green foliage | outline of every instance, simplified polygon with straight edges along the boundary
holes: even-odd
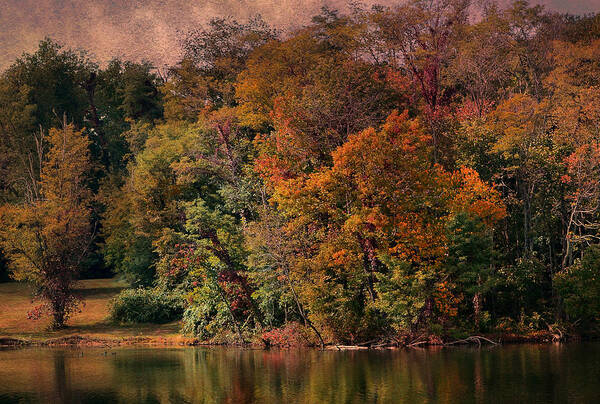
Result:
[[[204,201],[199,199],[184,205],[187,219],[185,227],[185,240],[192,246],[188,248],[189,254],[185,256],[184,266],[194,281],[194,287],[190,293],[190,299],[202,306],[202,327],[195,325],[191,326],[196,333],[206,334],[206,329],[212,328],[215,321],[221,324],[226,317],[230,325],[241,336],[240,324],[243,318],[252,318],[257,325],[262,319],[252,296],[252,292],[244,272],[244,261],[247,254],[244,248],[242,234],[234,217],[209,208]],[[198,319],[198,312],[193,310],[193,318]]]
[[[104,214],[103,229],[105,240],[103,250],[107,261],[115,267],[116,271],[133,285],[151,285],[155,278],[156,243],[168,230],[181,229],[178,219],[180,212],[177,202],[194,196],[194,189],[203,185],[209,189],[211,183],[186,186],[179,183],[173,165],[194,143],[198,138],[195,128],[185,123],[174,122],[161,125],[154,128],[148,125],[135,125],[127,135],[134,151],[140,149],[128,167],[129,174],[122,185],[106,183],[106,204],[108,208]]]
[[[80,83],[86,80],[96,67],[89,59],[85,53],[66,49],[48,38],[39,43],[37,51],[31,54],[25,53],[0,75],[0,199],[19,199],[26,191],[24,187],[24,178],[31,180],[31,175],[39,176],[39,162],[28,164],[28,154],[32,157],[37,154],[35,136],[40,136],[40,131],[47,131],[51,128],[60,126],[65,115],[79,128],[83,126],[87,105],[87,96]]]
[[[122,69],[122,83],[118,89],[118,95],[122,97],[120,108],[124,111],[125,117],[134,120],[139,120],[149,122],[162,117],[162,110],[160,96],[157,88],[161,83],[155,74],[151,73],[152,66],[149,63],[137,64],[126,62]]]
[[[179,295],[157,289],[141,288],[135,289],[127,289],[123,291],[112,300],[110,304],[110,316],[113,321],[125,323],[151,323],[160,324],[170,322],[181,318],[184,310],[183,301],[183,297]]]
[[[527,307],[528,311],[543,309],[544,287],[545,287],[544,276],[546,269],[542,261],[534,254],[530,254],[519,258],[511,265],[507,265],[498,269],[498,275],[502,281],[499,285],[497,297],[498,303],[502,307],[502,311],[515,318],[519,318]]]
[[[493,245],[492,234],[485,226],[481,219],[471,216],[465,212],[459,212],[450,219],[446,226],[448,233],[448,238],[449,244],[447,264],[450,268],[451,273],[455,276],[458,282],[462,284],[465,291],[472,294],[482,291],[482,285],[489,276],[489,271],[491,267],[493,255],[492,249]]]
[[[481,308],[483,304],[482,299],[491,292],[496,284],[497,279],[493,271],[494,259],[492,230],[486,227],[482,220],[465,212],[459,212],[446,223],[448,243],[448,253],[447,264],[450,276],[472,304],[473,320],[478,328],[481,320]],[[466,312],[471,312],[470,307]]]
[[[37,124],[46,129],[59,125],[64,114],[70,117],[78,127],[83,124],[87,103],[87,94],[80,84],[87,80],[92,72],[96,69],[96,65],[91,61],[85,52],[67,49],[48,38],[47,38],[40,42],[37,51],[31,54],[25,54],[3,73],[3,78],[14,88],[28,89],[27,96],[29,103],[35,106],[34,115]]]
[[[122,170],[127,162],[127,155],[134,147],[124,134],[128,133],[131,127],[150,123],[162,117],[162,97],[158,89],[162,82],[152,70],[152,65],[144,63],[123,62],[115,58],[87,82],[86,87],[93,95],[93,106],[90,121],[94,128],[94,135],[100,148],[97,152],[101,155],[103,162],[113,170]]]
[[[574,324],[579,324],[579,328],[584,330],[588,329],[592,326],[596,327],[600,318],[600,246],[596,245],[592,245],[586,250],[582,259],[572,266],[558,273],[554,277],[554,285],[564,304],[564,309],[570,322]]]
[[[380,309],[387,317],[397,332],[400,332],[413,329],[417,326],[420,315],[427,304],[429,285],[433,283],[435,279],[430,271],[415,271],[408,262],[395,260],[389,257],[383,257],[384,261],[389,269],[388,274],[378,274],[378,282],[376,288],[379,298],[377,302]]]
[[[183,315],[183,326],[182,331],[184,334],[193,336],[205,340],[209,340],[217,335],[225,329],[230,329],[230,319],[226,308],[223,303],[219,303],[219,297],[208,290],[196,291],[198,299],[196,303],[187,307]]]

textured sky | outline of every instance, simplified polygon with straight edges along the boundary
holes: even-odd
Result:
[[[24,51],[33,51],[41,38],[49,36],[70,46],[89,49],[98,61],[105,61],[115,56],[138,60],[144,58],[158,65],[172,63],[178,59],[178,32],[189,30],[215,16],[232,16],[242,20],[260,13],[268,23],[284,28],[303,25],[324,5],[343,9],[348,0],[49,0],[0,0],[0,69],[5,67]],[[576,13],[600,12],[600,0],[537,0],[553,10]],[[367,0],[362,3],[394,4],[397,0]]]

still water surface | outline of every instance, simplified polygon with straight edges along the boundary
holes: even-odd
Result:
[[[472,348],[430,349],[366,352],[271,351],[228,349],[178,348],[68,349],[28,349],[0,351],[0,403],[304,403],[600,403],[600,343],[581,343],[557,345],[523,345],[476,349]]]

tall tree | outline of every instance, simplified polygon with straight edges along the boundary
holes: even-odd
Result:
[[[49,151],[44,155],[42,149],[43,138],[38,138],[39,152],[38,156],[41,166],[39,179],[32,180],[29,184],[28,198],[24,203],[4,206],[1,211],[1,218],[0,242],[10,261],[15,279],[30,281],[37,287],[40,297],[45,300],[44,307],[50,308],[53,318],[53,327],[58,328],[64,327],[66,321],[77,305],[78,299],[73,290],[73,285],[79,274],[81,262],[87,254],[93,234],[90,224],[90,212],[91,194],[86,185],[86,174],[90,168],[89,141],[83,132],[75,130],[74,126],[65,124],[62,129],[51,129],[48,136]]]
[[[452,140],[447,125],[448,105],[452,98],[454,90],[448,76],[448,66],[457,46],[458,41],[467,23],[470,4],[470,0],[412,0],[399,6],[380,9],[371,16],[377,31],[377,35],[387,51],[386,58],[394,69],[405,71],[412,81],[420,100],[434,147],[434,161],[448,163]]]
[[[82,85],[97,67],[85,53],[66,49],[50,39],[45,39],[39,43],[38,49],[33,54],[25,53],[0,75],[0,170],[2,174],[0,181],[0,193],[9,192],[6,196],[14,199],[22,196],[24,191],[23,186],[28,171],[32,166],[26,156],[37,153],[33,135],[41,129],[47,131],[52,127],[60,125],[64,113],[80,128],[84,123],[88,106],[87,95]]]
[[[277,37],[278,33],[257,16],[244,23],[231,19],[217,18],[210,20],[207,26],[189,31],[181,41],[184,53],[183,59],[175,66],[169,69],[167,82],[162,90],[165,95],[165,108],[168,117],[174,118],[195,120],[200,111],[235,105],[235,83],[237,76],[246,66],[247,59],[254,50]]]

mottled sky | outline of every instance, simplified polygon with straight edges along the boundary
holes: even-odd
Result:
[[[137,60],[146,59],[158,65],[174,63],[178,56],[178,32],[184,32],[216,16],[231,16],[243,20],[260,13],[267,22],[282,28],[296,27],[305,24],[324,5],[340,9],[345,7],[348,0],[51,0],[0,0],[0,69],[5,67],[24,51],[33,51],[41,38],[49,36],[70,46],[89,49],[98,61],[105,61],[114,56]],[[600,0],[537,0],[553,10],[576,13],[600,12]],[[394,4],[398,0],[367,0],[362,3]]]

